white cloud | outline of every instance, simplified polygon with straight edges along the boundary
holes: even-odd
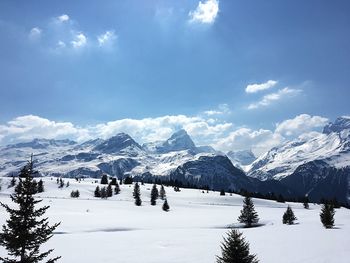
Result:
[[[249,110],[256,109],[261,107],[265,107],[276,101],[280,100],[287,97],[292,97],[298,94],[303,91],[300,89],[294,89],[286,87],[277,91],[276,93],[271,93],[264,96],[262,98],[260,101],[250,104],[248,107]]]
[[[240,150],[251,149],[258,156],[263,153],[275,146],[276,146],[282,143],[284,139],[281,135],[274,132],[270,130],[258,129],[260,130],[254,130],[247,128],[240,128],[230,133],[227,137],[220,138],[213,144],[214,148],[222,150],[228,152],[226,151],[235,150],[233,151]]]
[[[0,139],[2,136],[2,142],[8,143],[22,141],[31,140],[35,138],[45,138],[50,139],[69,138],[73,137],[80,140],[84,140],[89,138],[88,131],[82,128],[76,127],[70,122],[59,122],[51,121],[47,119],[32,115],[26,115],[15,118],[4,125],[0,125]]]
[[[193,11],[189,11],[190,22],[197,22],[207,24],[212,24],[215,20],[219,11],[219,2],[216,0],[208,0],[204,2],[200,1],[198,4],[197,8]]]
[[[57,21],[62,23],[65,22],[69,21],[70,17],[66,14],[62,14],[62,15],[57,17]]]
[[[251,84],[247,86],[245,90],[247,94],[248,93],[256,93],[256,92],[269,89],[275,86],[278,82],[279,81],[271,80],[266,81],[268,82],[257,84]]]
[[[97,39],[100,47],[105,46],[111,46],[116,39],[117,37],[114,32],[115,31],[109,31],[109,30],[105,32],[105,33],[98,36]]]
[[[42,29],[39,28],[39,27],[35,27],[31,29],[29,33],[29,38],[32,40],[36,40],[40,38],[42,33]]]
[[[281,134],[285,136],[297,136],[301,135],[305,133],[308,133],[318,128],[324,127],[328,122],[328,119],[320,116],[311,116],[307,114],[301,114],[292,119],[289,119],[277,124],[276,127],[276,132]]]
[[[230,114],[231,112],[230,108],[229,108],[228,104],[221,104],[216,108],[218,109],[204,111],[204,114],[210,116],[217,115]]]
[[[62,48],[66,47],[66,45],[64,41],[59,40],[57,43],[58,48]]]
[[[286,141],[289,136],[294,136],[291,138],[311,138],[320,134],[314,131],[326,123],[328,119],[318,116],[311,116],[306,114],[302,114],[292,119],[289,119],[276,124],[275,130],[263,129],[256,130],[245,127],[235,128],[233,123],[210,118],[206,118],[198,116],[174,115],[140,119],[122,119],[98,124],[91,126],[81,127],[69,122],[62,122],[52,121],[38,116],[28,115],[18,117],[0,126],[0,145],[31,140],[35,138],[60,139],[65,139],[67,138],[82,142],[89,139],[98,138],[106,139],[120,132],[124,132],[128,134],[141,144],[154,141],[164,140],[170,137],[172,133],[182,128],[186,130],[197,145],[210,145],[218,150],[223,151],[252,149],[256,155],[262,154],[273,147],[277,146]]]
[[[76,34],[73,41],[71,41],[72,46],[75,48],[80,48],[84,47],[87,43],[87,38],[82,32]]]

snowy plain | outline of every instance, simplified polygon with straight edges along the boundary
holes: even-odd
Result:
[[[161,208],[163,202],[159,198],[155,207],[150,205],[151,184],[141,186],[142,207],[134,206],[132,194],[133,186],[121,185],[121,193],[106,200],[92,197],[97,184],[93,178],[78,182],[73,179],[63,179],[71,185],[60,190],[55,179],[48,177],[44,179],[45,192],[35,195],[43,199],[42,205],[50,205],[47,215],[51,223],[61,222],[54,236],[42,249],[54,248],[52,255],[61,255],[60,263],[80,262],[85,263],[95,262],[113,263],[117,262],[128,263],[198,263],[215,263],[215,256],[220,254],[220,245],[230,225],[238,226],[237,221],[242,205],[242,197],[238,195],[231,195],[220,196],[218,192],[204,192],[194,189],[182,189],[177,193],[170,187],[165,188],[170,208],[170,212],[164,212]],[[300,203],[282,203],[258,199],[253,200],[263,226],[247,229],[240,229],[250,244],[250,252],[256,254],[261,263],[336,263],[350,263],[350,210],[342,208],[336,210],[334,229],[324,229],[319,219],[320,206],[311,204],[307,211]],[[288,204],[292,207],[298,219],[297,224],[289,226],[282,224],[282,216]],[[11,203],[10,196],[14,188],[7,188],[9,178],[2,178],[0,196],[0,202]],[[0,207],[0,225],[4,224],[8,216],[4,209]],[[71,190],[79,190],[80,196],[77,200],[70,197]],[[6,255],[4,248],[0,246],[0,256]]]

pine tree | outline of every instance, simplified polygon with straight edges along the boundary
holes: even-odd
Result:
[[[81,195],[80,194],[79,190],[73,191],[75,190],[72,190],[71,195],[72,198],[77,198]]]
[[[117,185],[118,183],[117,182],[117,178],[113,177],[110,183],[112,185]]]
[[[259,220],[257,212],[255,210],[253,202],[251,198],[252,197],[246,196],[244,200],[243,201],[243,209],[241,210],[241,214],[238,218],[238,221],[245,224],[245,227],[250,227],[253,225],[251,224],[256,224]]]
[[[305,209],[309,209],[309,199],[306,195],[306,197],[304,197],[303,201],[303,205]]]
[[[293,211],[289,205],[287,208],[287,209],[283,215],[283,216],[282,220],[283,224],[287,224],[290,225],[294,224],[294,221],[298,219],[295,216]]]
[[[111,184],[109,184],[106,190],[106,193],[107,197],[112,197],[113,195],[113,190]]]
[[[151,205],[154,205],[152,206],[156,205],[156,200],[158,197],[159,196],[158,191],[156,184],[154,184],[151,191]]]
[[[59,188],[63,188],[64,186],[64,182],[61,177],[59,180]]]
[[[245,239],[239,231],[233,229],[228,232],[228,236],[226,237],[221,245],[222,255],[217,257],[217,263],[257,263],[259,262],[254,254],[253,255],[249,254],[249,243],[245,241]]]
[[[101,196],[101,191],[99,186],[97,186],[94,192],[94,196],[100,198]]]
[[[107,197],[107,192],[106,187],[102,187],[101,190],[101,198],[103,199],[107,199],[108,195]]]
[[[332,228],[334,225],[334,219],[335,211],[333,206],[329,204],[325,203],[327,204],[323,204],[321,209],[320,218],[322,223],[325,228]]]
[[[141,200],[140,187],[138,183],[136,181],[136,184],[134,186],[133,196],[135,200],[135,205],[137,206],[141,206],[142,202]]]
[[[67,187],[69,187],[70,184],[69,181],[67,181],[66,186]]]
[[[8,187],[9,188],[14,187],[16,184],[16,180],[15,176],[12,176],[12,178]]]
[[[220,192],[220,196],[225,196],[225,190],[223,188]]]
[[[161,198],[163,201],[166,197],[166,193],[165,189],[163,185],[162,184],[159,192],[160,199]]]
[[[60,223],[49,226],[48,222],[48,218],[42,218],[49,206],[37,208],[35,207],[43,200],[35,200],[33,196],[35,189],[33,183],[33,163],[32,158],[25,167],[20,172],[19,182],[15,189],[15,193],[11,197],[12,202],[18,205],[18,209],[10,208],[10,206],[0,202],[0,205],[10,214],[10,218],[6,221],[6,225],[3,225],[0,235],[0,245],[6,248],[8,257],[4,258],[0,256],[0,261],[4,263],[38,263],[43,261],[54,250],[52,249],[42,253],[39,251],[41,245],[47,242],[52,236],[54,231]],[[46,261],[52,263],[58,260],[61,257],[57,257]]]
[[[168,203],[166,198],[163,204],[162,209],[166,212],[168,212],[170,208]]]
[[[44,188],[43,181],[41,180],[39,180],[38,185],[37,192],[40,193],[44,192]]]
[[[119,182],[117,182],[114,189],[114,192],[116,195],[120,193],[120,187],[118,183]]]
[[[108,178],[106,174],[103,174],[101,178],[101,184],[106,184],[104,185],[108,184]]]

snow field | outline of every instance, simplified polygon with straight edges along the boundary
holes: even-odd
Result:
[[[229,225],[238,226],[237,221],[242,205],[242,197],[237,195],[220,196],[218,192],[203,193],[199,190],[191,189],[181,189],[181,192],[176,192],[170,187],[165,187],[170,208],[170,212],[164,212],[161,208],[163,201],[158,199],[156,207],[150,205],[151,184],[141,186],[142,207],[135,207],[132,195],[133,186],[121,185],[121,193],[105,200],[93,197],[93,193],[97,185],[94,179],[86,179],[79,183],[72,179],[63,179],[70,182],[69,188],[58,189],[55,177],[52,181],[49,177],[44,179],[45,192],[37,195],[45,200],[40,204],[51,205],[47,213],[50,223],[61,222],[54,236],[43,248],[55,248],[54,255],[62,255],[61,263],[81,262],[88,263],[96,262],[113,263],[117,262],[130,263],[156,263],[160,262],[179,263],[204,263],[215,262],[215,255],[219,255],[221,243]],[[298,224],[290,226],[282,224],[282,216],[288,204],[258,199],[253,200],[263,226],[249,229],[241,229],[250,245],[251,253],[256,253],[261,263],[300,263],[348,263],[350,256],[350,209],[337,209],[335,217],[336,229],[325,230],[319,220],[320,206],[310,204],[310,209],[306,211],[300,203],[289,203],[298,219]],[[0,194],[0,202],[10,203],[9,195],[14,188],[7,189],[9,178],[3,178]],[[0,208],[0,224],[4,224],[7,216],[3,208]],[[80,196],[77,200],[69,197],[72,190],[80,190]],[[0,256],[6,255],[6,251],[0,246]]]

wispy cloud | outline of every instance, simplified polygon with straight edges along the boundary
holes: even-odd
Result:
[[[77,48],[81,48],[85,46],[87,43],[87,38],[83,33],[79,32],[80,33],[75,34],[74,40],[71,41],[72,46],[77,49]]]
[[[63,14],[59,16],[55,19],[59,22],[62,23],[66,22],[70,20],[70,18],[67,14]]]
[[[204,111],[204,115],[205,114],[209,116],[217,115],[230,114],[231,112],[230,108],[229,108],[228,104],[221,104],[216,108],[218,109],[215,109]]]
[[[257,84],[251,84],[247,86],[245,90],[247,94],[248,93],[255,93],[260,91],[269,89],[275,86],[278,82],[279,81],[271,80],[266,81],[268,82]]]
[[[208,0],[204,2],[200,1],[198,4],[197,8],[193,11],[189,11],[190,22],[196,22],[206,24],[210,24],[214,23],[219,11],[219,2],[216,0]]]
[[[105,46],[111,46],[113,43],[117,38],[114,31],[112,30],[107,30],[105,33],[98,36],[97,39],[100,47]]]
[[[275,93],[271,93],[264,96],[262,98],[260,101],[253,103],[251,103],[248,107],[249,110],[258,109],[256,108],[264,107],[268,106],[274,102],[275,102],[287,97],[292,97],[302,92],[302,90],[300,89],[294,89],[286,87],[284,88],[279,90]]]
[[[31,29],[29,33],[29,38],[32,40],[36,40],[40,38],[42,33],[42,29],[39,28],[39,27],[35,27]]]

